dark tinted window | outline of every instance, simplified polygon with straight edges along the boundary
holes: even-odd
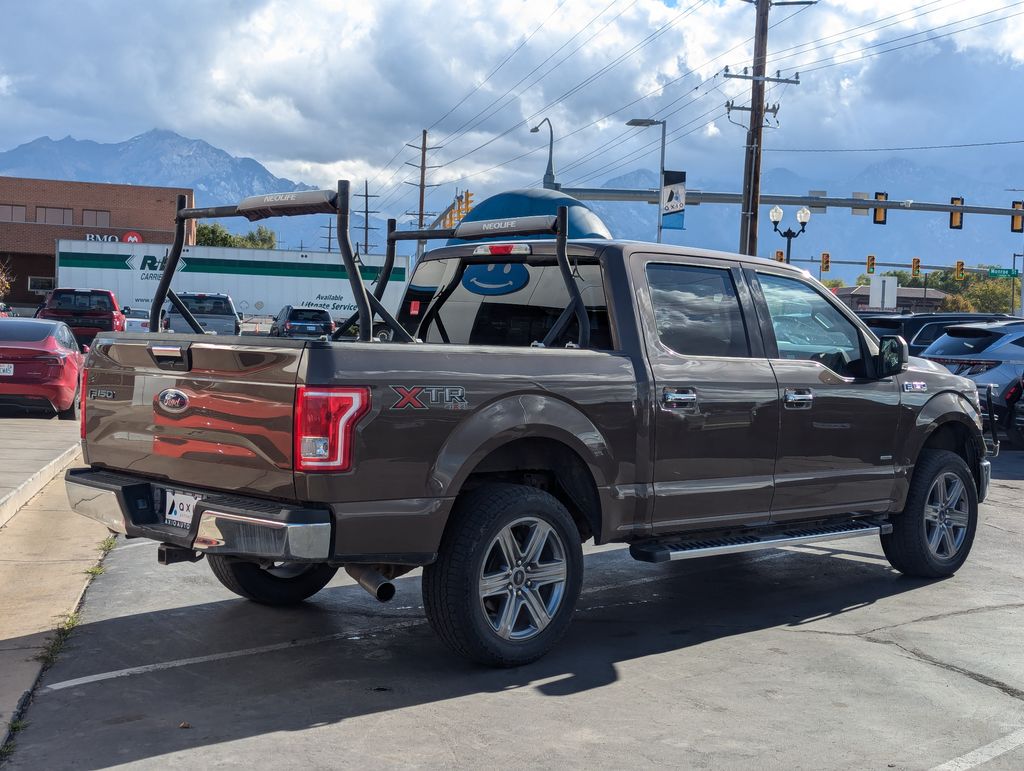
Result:
[[[933,342],[944,333],[944,331],[951,322],[938,322],[925,325],[918,333],[912,342],[916,345],[926,345]]]
[[[97,291],[83,291],[57,290],[52,293],[47,307],[59,310],[72,310],[113,311],[113,306],[109,294]]]
[[[982,352],[991,346],[1001,335],[981,330],[951,330],[930,345],[924,353],[929,356],[968,356]]]
[[[190,312],[196,315],[235,315],[226,297],[200,296],[186,296],[178,295]],[[175,314],[178,312],[172,306],[170,312]]]
[[[426,334],[427,342],[444,342],[441,328],[453,344],[513,346],[529,346],[544,339],[568,304],[568,295],[557,266],[491,263],[468,265],[458,284],[439,311],[440,325],[433,323]],[[427,260],[418,265],[400,311],[399,321],[414,334],[432,301],[446,285],[456,278],[458,259]],[[613,346],[600,265],[578,263],[573,273],[587,309],[591,330],[591,349],[610,350]],[[577,325],[574,319],[552,347],[562,347],[577,340]]]
[[[128,318],[139,319],[145,319],[149,318],[149,312],[141,309],[132,309],[126,314]]]
[[[55,325],[50,323],[41,323],[36,321],[0,318],[0,342],[6,341],[19,342],[29,342],[42,341],[55,331]]]
[[[328,312],[321,309],[293,309],[288,317],[290,321],[305,323],[329,323],[331,320]]]
[[[743,357],[749,355],[749,347],[737,293],[730,272],[725,269],[663,264],[648,264],[647,275],[659,338],[664,345],[681,354],[695,356],[724,356]]]

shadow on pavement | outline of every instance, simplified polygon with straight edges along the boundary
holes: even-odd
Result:
[[[330,587],[300,608],[268,609],[239,599],[200,603],[80,625],[57,665],[48,672],[28,712],[28,728],[19,734],[13,767],[57,767],[67,762],[66,747],[74,746],[76,768],[100,768],[282,731],[294,731],[482,693],[494,694],[532,686],[548,698],[583,693],[616,682],[619,663],[672,651],[698,650],[706,643],[771,627],[793,627],[860,608],[919,587],[927,582],[900,577],[875,555],[816,547],[813,552],[776,551],[650,566],[633,563],[620,551],[587,555],[587,578],[573,625],[559,646],[538,663],[511,670],[486,670],[455,657],[431,634],[418,604],[419,578],[403,578],[393,607],[378,605],[356,586]],[[334,635],[329,640],[51,690],[47,686],[103,672]],[[162,591],[156,573],[127,587],[129,596]],[[186,720],[191,730],[177,729]]]

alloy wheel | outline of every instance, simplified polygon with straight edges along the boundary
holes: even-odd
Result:
[[[969,524],[969,500],[964,482],[957,473],[945,472],[935,478],[930,488],[925,502],[924,521],[925,536],[929,551],[936,557],[943,560],[949,560],[956,556],[967,536]]]

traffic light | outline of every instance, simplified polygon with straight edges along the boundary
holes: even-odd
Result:
[[[887,209],[879,207],[873,208],[873,223],[876,224],[882,225],[886,224],[887,214]],[[874,197],[876,201],[888,201],[888,194],[885,192],[875,192]]]
[[[868,255],[866,263],[866,272],[869,274],[875,274],[875,263],[876,259],[874,255]]]
[[[962,229],[963,225],[963,213],[960,211],[951,211],[949,217],[949,229]],[[964,202],[964,197],[952,197],[950,200],[951,204],[957,206],[963,206]]]
[[[467,189],[463,194],[463,205],[464,215],[469,213],[473,206],[473,193]]]
[[[1016,233],[1024,233],[1024,215],[1015,215],[1011,217],[1011,232]],[[1024,210],[1024,201],[1013,201],[1011,205],[1013,209],[1020,210]]]
[[[954,277],[956,280],[961,281],[965,279],[964,260],[960,260],[955,263]]]
[[[821,272],[830,272],[830,253],[826,252],[822,252],[821,257],[820,268]]]
[[[914,279],[920,276],[920,272],[921,262],[920,258],[914,257],[912,260],[912,267],[911,274]]]
[[[785,255],[783,250],[776,250],[775,255],[775,261],[780,262],[785,262]]]

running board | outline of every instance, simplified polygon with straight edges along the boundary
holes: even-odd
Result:
[[[630,546],[630,554],[636,560],[654,563],[749,551],[878,534],[889,534],[892,530],[891,523],[869,520],[855,520],[836,524],[822,524],[784,529],[775,529],[762,533],[752,532],[736,533],[719,537],[709,536],[691,539],[676,538],[635,543]]]

